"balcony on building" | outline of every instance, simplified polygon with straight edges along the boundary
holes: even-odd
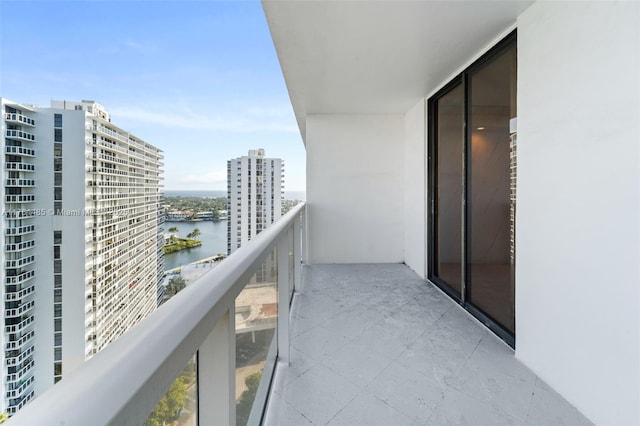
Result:
[[[5,149],[5,153],[11,155],[16,155],[32,157],[35,156],[35,149],[25,148],[21,146],[6,146]]]
[[[5,113],[5,120],[7,123],[25,125],[32,127],[35,126],[35,120],[29,117],[19,113]]]
[[[178,417],[193,424],[340,425],[439,424],[640,424],[640,268],[638,140],[640,136],[640,60],[640,5],[636,2],[310,2],[266,0],[263,5],[307,153],[307,199],[139,323],[18,413],[8,424],[142,424],[177,377],[189,386],[188,403]],[[460,84],[461,100],[473,95],[473,78],[505,38],[513,42],[517,30],[517,63],[505,69],[517,70],[517,194],[518,210],[515,218],[514,325],[498,319],[438,281],[432,258],[438,234],[433,232],[433,175],[441,164],[432,157],[435,128],[434,102]],[[475,112],[469,104],[443,102],[437,105],[458,107],[464,117]],[[250,344],[260,345],[260,359],[246,354]],[[473,131],[458,122],[470,141]],[[463,229],[448,238],[461,242]],[[491,111],[505,112],[487,99]]]
[[[35,135],[31,133],[25,131],[13,129],[7,129],[6,132],[6,137],[8,138],[21,140],[30,142],[35,141]]]
[[[582,414],[513,356],[513,350],[434,286],[402,263],[342,264],[304,265],[307,208],[302,204],[166,304],[138,326],[105,349],[17,415],[15,424],[31,424],[43,421],[42,403],[49,407],[45,416],[63,416],[66,424],[81,424],[89,419],[96,424],[141,424],[168,386],[196,352],[199,375],[197,387],[200,424],[262,424],[285,425],[316,424],[438,424],[471,420],[488,424],[562,422],[566,424],[591,424]],[[257,333],[259,341],[265,331],[274,338],[266,343],[264,375],[252,407],[239,423],[236,412],[243,394],[236,387],[247,377],[235,354],[243,333]],[[258,289],[263,317],[250,319],[257,299],[248,292]],[[85,397],[100,382],[101,398]],[[262,275],[262,282],[248,279],[255,273]],[[84,394],[84,402],[81,406],[74,402]],[[271,368],[274,378],[265,374]],[[277,270],[264,273],[272,266]]]

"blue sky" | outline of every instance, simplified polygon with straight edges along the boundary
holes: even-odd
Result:
[[[285,162],[285,190],[298,191],[305,189],[304,149],[262,9],[259,1],[15,1],[0,0],[0,96],[19,102],[49,107],[50,100],[97,100],[111,113],[113,123],[160,147],[165,152],[165,189],[226,190],[226,160],[246,155],[248,149],[265,148],[267,156],[283,158]]]

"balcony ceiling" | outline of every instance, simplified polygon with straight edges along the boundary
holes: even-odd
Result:
[[[482,49],[507,30],[533,1],[329,1],[263,0],[263,6],[301,132],[305,137],[305,114],[404,113],[417,102],[445,82],[448,77],[462,67]]]

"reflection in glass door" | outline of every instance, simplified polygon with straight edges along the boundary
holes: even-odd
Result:
[[[514,44],[468,74],[469,111],[470,155],[467,177],[468,222],[468,269],[467,284],[469,289],[468,300],[512,333],[514,329],[514,286],[510,253],[511,226],[510,221],[510,160],[511,154],[509,125],[510,119],[516,116],[515,93],[516,48]]]
[[[434,200],[435,209],[434,250],[434,275],[443,283],[449,286],[454,292],[454,296],[460,296],[462,283],[462,254],[463,149],[464,135],[463,131],[464,93],[461,84],[457,83],[453,88],[437,100],[434,105],[436,123],[436,129],[435,147],[436,157],[434,176],[435,189]]]
[[[516,117],[516,45],[514,32],[429,100],[429,120],[430,226],[431,234],[430,247],[429,278],[458,301],[510,344],[515,345],[515,326],[514,248],[515,232],[513,216],[515,209],[515,136],[510,134],[510,120]]]

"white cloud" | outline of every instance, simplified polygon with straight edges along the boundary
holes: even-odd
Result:
[[[244,111],[236,113],[223,112],[212,110],[207,114],[197,113],[185,110],[176,110],[174,106],[161,111],[131,106],[126,106],[110,108],[111,115],[134,121],[173,128],[180,128],[198,130],[223,131],[240,133],[261,132],[274,132],[297,133],[298,129],[292,113],[284,109],[249,108]]]

